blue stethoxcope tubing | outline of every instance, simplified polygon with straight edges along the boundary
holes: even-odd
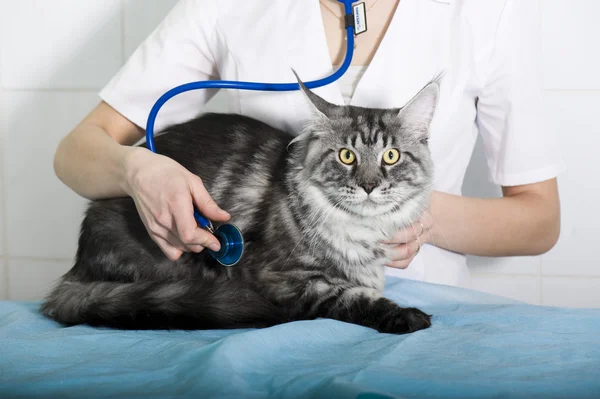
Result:
[[[264,91],[292,91],[300,88],[298,83],[267,83],[218,80],[220,81],[201,81],[184,84],[169,90],[158,99],[151,110],[146,124],[146,143],[149,150],[156,153],[154,142],[154,132],[155,120],[160,109],[168,100],[177,95],[192,90],[213,88]],[[225,266],[231,266],[237,263],[242,256],[244,244],[242,235],[238,228],[230,224],[225,224],[214,230],[210,221],[194,207],[194,216],[200,227],[214,234],[221,244],[221,250],[208,252],[220,263]],[[346,29],[347,37],[347,49],[343,64],[335,73],[325,78],[304,83],[306,87],[310,89],[327,85],[339,79],[346,71],[350,65],[353,56],[354,44],[354,25],[348,22],[353,18],[347,17]],[[352,15],[352,0],[337,0],[344,5],[346,16]]]

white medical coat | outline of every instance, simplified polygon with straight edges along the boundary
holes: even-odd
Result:
[[[401,107],[421,88],[440,72],[444,73],[439,104],[431,129],[430,145],[436,169],[435,190],[460,195],[462,182],[477,136],[482,135],[491,181],[500,185],[517,185],[537,182],[556,177],[563,167],[554,131],[545,123],[541,85],[538,2],[530,0],[401,0],[381,44],[356,89],[350,104],[371,107]],[[156,30],[146,39],[118,73],[100,93],[101,98],[137,125],[144,127],[151,107],[164,92],[185,82],[214,79],[266,82],[295,82],[292,67],[305,82],[331,75],[332,66],[318,0],[180,0]],[[258,118],[277,127],[297,132],[309,110],[298,92],[266,92],[227,90],[230,111]],[[403,277],[448,285],[470,286],[465,256],[426,244],[407,270],[387,269],[387,273]],[[157,131],[169,124],[185,121],[197,115],[215,92],[202,90],[182,94],[172,99],[161,109],[156,122]],[[335,83],[313,90],[329,102],[343,104],[340,87]]]

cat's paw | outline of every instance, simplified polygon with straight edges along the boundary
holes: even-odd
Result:
[[[431,316],[415,308],[399,308],[383,320],[378,330],[383,333],[402,334],[410,333],[427,328],[431,326]]]

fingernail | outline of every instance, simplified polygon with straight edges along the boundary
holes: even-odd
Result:
[[[219,244],[215,243],[212,243],[209,248],[213,251],[218,251],[220,248]]]

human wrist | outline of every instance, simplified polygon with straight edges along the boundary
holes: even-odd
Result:
[[[132,196],[136,178],[140,169],[141,160],[147,151],[144,147],[134,147],[122,146],[121,163],[123,172],[120,181],[120,186],[127,195]]]
[[[425,212],[421,220],[424,227],[421,242],[427,244],[439,246],[441,242],[439,236],[439,226],[438,222],[439,218],[439,212],[441,203],[440,199],[441,193],[434,191],[431,196],[429,206]]]
[[[420,240],[421,244],[427,244],[434,245],[432,244],[437,241],[433,238],[433,234],[432,230],[433,226],[429,226],[429,228],[424,222],[423,225],[424,226],[422,235],[420,236]]]

